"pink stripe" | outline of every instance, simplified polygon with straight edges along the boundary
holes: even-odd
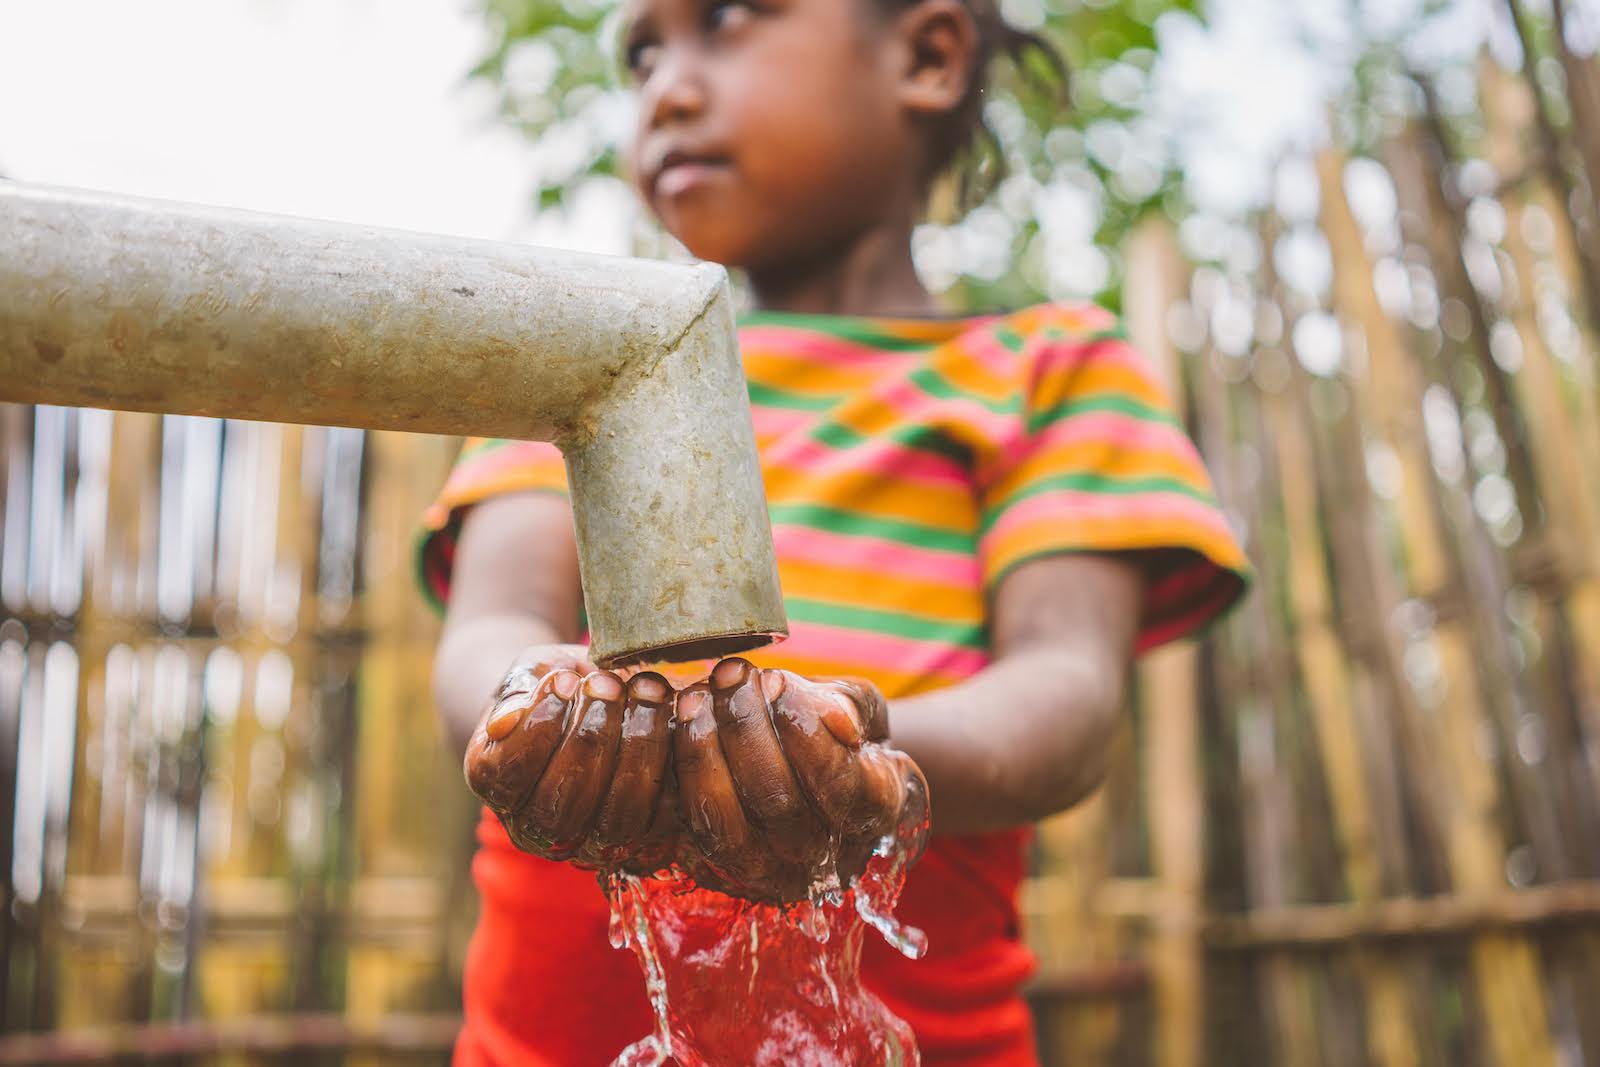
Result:
[[[964,337],[960,350],[976,363],[1001,381],[1013,383],[1013,387],[1019,384],[1019,371],[1026,371],[1029,360],[1029,352],[1013,352],[1001,343],[992,331],[985,330]]]
[[[469,489],[478,483],[524,468],[557,466],[562,468],[563,460],[561,454],[555,446],[542,442],[519,442],[510,443],[467,458],[450,474],[448,492],[458,492]]]
[[[1029,452],[1037,452],[1052,448],[1085,443],[1101,443],[1111,448],[1165,452],[1188,459],[1197,459],[1191,440],[1183,432],[1173,425],[1119,412],[1092,411],[1078,414],[1053,422],[1028,440]]]
[[[813,623],[793,623],[789,638],[777,648],[781,655],[820,659],[853,665],[864,674],[878,669],[912,675],[937,673],[966,678],[989,664],[989,658],[984,652],[938,642],[921,641],[866,631]]]
[[[1013,470],[1028,457],[1050,449],[1077,444],[1101,444],[1109,450],[1157,451],[1184,458],[1200,474],[1203,469],[1190,439],[1180,430],[1170,424],[1123,413],[1092,411],[1068,416],[1047,425],[1036,434],[1014,440],[996,457],[984,480],[991,482],[997,480],[1008,470]],[[1189,478],[1197,487],[1209,484],[1198,478]]]
[[[896,413],[900,423],[923,422],[930,411],[944,408],[953,412],[950,421],[964,424],[975,436],[996,444],[1016,436],[1022,426],[1018,417],[993,413],[977,401],[964,398],[943,400],[925,392],[908,379],[893,381],[881,389],[875,389],[863,402],[882,404]]]
[[[885,441],[873,442],[852,450],[842,451],[806,436],[776,445],[764,458],[764,467],[769,471],[778,469],[804,477],[834,477],[845,473],[862,472],[914,483],[932,488],[969,490],[971,484],[965,469],[953,460]]]
[[[774,541],[779,558],[873,570],[894,577],[962,589],[978,590],[981,582],[981,569],[978,558],[961,553],[907,546],[868,536],[842,534],[779,523],[774,528]]]
[[[774,439],[781,438],[804,428],[816,421],[816,413],[756,405],[752,405],[752,422],[755,434],[762,439]]]
[[[876,348],[862,343],[809,330],[777,326],[752,326],[740,331],[740,347],[745,354],[762,358],[790,358],[810,364],[881,369],[886,365],[907,364],[923,360],[927,353],[919,351],[898,352]]]
[[[999,520],[982,539],[984,546],[1008,536],[1015,528],[1038,522],[1070,522],[1078,520],[1125,520],[1131,522],[1171,522],[1174,526],[1174,536],[1182,535],[1182,525],[1196,526],[1231,541],[1232,535],[1222,515],[1216,508],[1178,493],[1152,492],[1130,495],[1087,492],[1071,490],[1055,490],[1032,497],[1006,509]]]
[[[1035,328],[1053,325],[1078,333],[1100,333],[1117,327],[1117,316],[1099,305],[1090,303],[1044,305],[1041,310],[1049,312],[1048,320]]]
[[[1105,338],[1056,341],[1043,347],[1040,363],[1052,369],[1058,368],[1071,372],[1091,366],[1113,366],[1129,370],[1154,383],[1152,367],[1140,351],[1121,338]]]

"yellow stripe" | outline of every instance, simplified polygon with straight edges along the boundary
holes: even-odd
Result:
[[[983,600],[975,588],[958,588],[861,568],[783,558],[779,564],[780,581],[785,592],[793,596],[844,603],[856,607],[897,612],[954,624],[966,622],[981,623],[984,612]]]
[[[498,493],[545,489],[566,492],[565,472],[558,467],[555,472],[536,468],[513,468],[486,479],[481,479],[463,487],[448,487],[439,500],[449,510],[477,503]]]
[[[1078,367],[1067,366],[1046,377],[1035,390],[1035,396],[1053,398],[1070,394],[1073,399],[1080,400],[1103,394],[1108,394],[1136,399],[1148,406],[1170,411],[1171,400],[1164,388],[1147,375],[1118,364],[1092,362]],[[1035,406],[1049,406],[1042,403]]]
[[[898,519],[954,530],[972,530],[977,522],[976,503],[971,493],[959,486],[932,486],[903,482],[886,483],[872,471],[857,471],[826,477],[785,467],[768,466],[763,473],[770,502],[819,503],[873,517]]]
[[[1001,376],[993,373],[987,365],[965,350],[961,350],[959,359],[942,360],[934,363],[931,367],[955,388],[993,402],[1002,403],[1016,397],[1020,384],[1015,374]],[[1021,356],[1014,356],[1016,369],[1021,372],[1026,365]]]
[[[743,353],[744,368],[749,381],[783,392],[816,396],[836,396],[853,394],[871,387],[882,379],[882,369],[869,365],[812,364],[803,356],[787,353],[756,350]]]
[[[1203,527],[1166,519],[1139,520],[1123,518],[1100,520],[1081,519],[1074,521],[1041,520],[1010,531],[985,545],[984,567],[986,582],[1018,561],[1043,552],[1076,550],[1087,551],[1116,551],[1161,548],[1191,548],[1227,569],[1244,570],[1247,563],[1232,539]]]
[[[1199,488],[1210,489],[1209,477],[1203,466],[1190,457],[1178,454],[1166,449],[1132,449],[1118,446],[1111,442],[1081,441],[1064,443],[1029,456],[1023,463],[984,491],[990,501],[999,501],[1030,482],[1042,478],[1076,472],[1087,472],[1111,478],[1169,477]]]
[[[862,665],[812,657],[786,655],[782,643],[744,655],[758,667],[783,669],[811,678],[847,677],[851,676],[865,678],[876,684],[888,699],[893,700],[946,687],[959,679],[953,676],[929,676],[891,670],[875,665],[868,667]]]

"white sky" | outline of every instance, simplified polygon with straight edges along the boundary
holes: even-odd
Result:
[[[484,25],[464,0],[0,0],[0,172],[17,179],[496,239],[513,236],[526,227],[529,150],[516,133],[494,122],[486,87],[465,85],[465,73],[483,49]]]

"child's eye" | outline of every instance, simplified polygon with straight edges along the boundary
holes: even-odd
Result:
[[[706,22],[708,28],[715,31],[731,28],[740,24],[753,13],[752,5],[745,0],[713,0],[707,11]]]
[[[656,42],[649,40],[639,40],[628,43],[625,54],[625,64],[628,71],[634,78],[642,80],[648,75],[648,71],[654,64],[658,47]]]

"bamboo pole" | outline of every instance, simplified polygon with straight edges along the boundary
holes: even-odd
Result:
[[[1600,412],[1589,389],[1569,388],[1538,326],[1533,288],[1538,269],[1524,232],[1524,205],[1515,193],[1502,198],[1506,213],[1505,246],[1516,276],[1508,313],[1519,339],[1523,363],[1517,376],[1522,403],[1529,408],[1534,451],[1552,513],[1550,537],[1558,565],[1565,620],[1552,620],[1552,640],[1571,649],[1564,703],[1577,719],[1576,756],[1587,766],[1586,809],[1590,822],[1581,840],[1600,839],[1600,827],[1595,827],[1596,790],[1600,788],[1600,476],[1579,457],[1600,455]],[[1516,133],[1530,108],[1525,88],[1488,62],[1480,65],[1483,98],[1490,139],[1487,156],[1496,167],[1507,167],[1518,152]]]
[[[1205,938],[1208,946],[1223,951],[1256,952],[1278,948],[1311,951],[1342,948],[1356,942],[1390,943],[1478,936],[1486,933],[1513,934],[1520,938],[1537,929],[1578,927],[1600,921],[1600,881],[1588,880],[1511,890],[1498,886],[1429,898],[1391,898],[1372,902],[1262,909],[1240,917],[1213,917],[1206,923]],[[1496,1022],[1490,1018],[1485,1027],[1492,1032]],[[1512,1063],[1532,1062],[1516,1058]]]
[[[1156,1017],[1156,1062],[1163,1067],[1199,1067],[1204,1029],[1205,974],[1198,937],[1199,915],[1204,896],[1198,710],[1195,649],[1181,646],[1152,654],[1140,668],[1140,690],[1145,721],[1144,770],[1150,819],[1152,866],[1165,903],[1149,947]],[[1171,231],[1162,223],[1151,223],[1136,235],[1128,250],[1130,274],[1143,282],[1130,297],[1128,320],[1133,343],[1158,367],[1173,395],[1183,395],[1182,364],[1165,328],[1165,312],[1181,292],[1182,265]]]
[[[1356,903],[1379,900],[1385,891],[1375,821],[1361,741],[1350,710],[1354,696],[1340,642],[1333,624],[1333,602],[1324,563],[1328,551],[1322,532],[1318,461],[1312,451],[1312,416],[1307,405],[1304,374],[1291,354],[1287,387],[1262,399],[1276,459],[1279,495],[1283,501],[1288,555],[1288,592],[1300,669],[1317,738],[1339,838],[1345,894]],[[1411,1067],[1422,1062],[1410,989],[1401,969],[1380,958],[1362,954],[1353,965],[1365,1009],[1367,1054],[1381,1067]],[[1276,298],[1277,286],[1269,271],[1265,290]]]
[[[1587,321],[1591,338],[1600,337],[1600,248],[1596,247],[1595,238],[1600,229],[1600,216],[1592,197],[1581,197],[1566,158],[1567,140],[1555,126],[1537,76],[1537,63],[1540,53],[1521,0],[1503,0],[1523,53],[1522,74],[1532,98],[1542,166],[1564,207],[1553,216],[1567,227],[1582,282]]]
[[[1298,817],[1292,758],[1284,738],[1290,721],[1302,712],[1289,667],[1293,651],[1270,616],[1268,607],[1281,601],[1276,568],[1263,559],[1258,565],[1256,591],[1241,608],[1247,629],[1244,644],[1253,650],[1237,691],[1229,697],[1236,709],[1241,786],[1250,911],[1289,906],[1298,843],[1294,830]],[[1284,1067],[1313,1067],[1320,1062],[1317,1051],[1318,1020],[1302,964],[1275,952],[1262,961],[1262,986],[1272,1009],[1275,1060]],[[1260,546],[1266,542],[1266,497],[1276,502],[1272,472],[1268,469],[1250,492],[1237,493],[1247,517],[1250,544]],[[1241,389],[1251,401],[1253,439],[1264,466],[1271,455],[1258,397]]]
[[[1403,472],[1402,495],[1413,499],[1399,508],[1415,588],[1427,593],[1430,583],[1456,583],[1457,578],[1435,506],[1420,503],[1433,497],[1435,484],[1416,426],[1422,403],[1410,355],[1372,289],[1372,266],[1363,248],[1358,228],[1343,195],[1342,160],[1330,151],[1321,160],[1323,179],[1322,223],[1333,250],[1339,302],[1361,325],[1368,346],[1366,393],[1376,428],[1395,441]],[[1445,623],[1433,635],[1450,688],[1437,703],[1441,717],[1427,742],[1428,751],[1445,754],[1448,774],[1436,777],[1437,787],[1450,786],[1451,794],[1440,797],[1440,808],[1448,818],[1446,839],[1452,884],[1479,892],[1503,884],[1504,849],[1497,830],[1498,792],[1494,774],[1477,749],[1476,740],[1485,721],[1469,641],[1454,623]],[[1552,1062],[1546,1030],[1527,1021],[1539,1018],[1543,1007],[1536,958],[1527,943],[1493,936],[1476,940],[1472,951],[1475,973],[1500,1064]]]
[[[1513,785],[1512,797],[1538,856],[1539,866],[1548,878],[1561,879],[1568,875],[1568,858],[1563,823],[1544,777],[1517,755],[1516,731],[1534,713],[1510,643],[1505,610],[1510,582],[1505,562],[1493,545],[1465,486],[1445,486],[1443,501],[1461,543],[1458,572],[1473,629],[1480,684],[1497,731]],[[1391,166],[1404,203],[1422,231],[1415,236],[1430,250],[1430,260],[1447,265],[1439,279],[1442,294],[1457,295],[1451,286],[1466,282],[1453,250],[1457,242],[1438,190],[1437,151],[1430,162],[1417,130],[1411,129],[1391,143]],[[1427,383],[1449,396],[1458,411],[1466,408],[1457,382],[1435,361],[1416,359]],[[1476,295],[1468,291],[1461,299],[1477,302]],[[1522,443],[1505,442],[1508,452]]]
[[[1574,144],[1584,165],[1591,207],[1600,207],[1595,201],[1596,190],[1600,188],[1600,88],[1590,59],[1576,55],[1570,46],[1567,29],[1567,0],[1550,0],[1552,22],[1551,45],[1565,75],[1567,100],[1571,110]]]
[[[1357,902],[1381,899],[1383,883],[1361,742],[1350,712],[1353,697],[1339,641],[1331,624],[1331,606],[1321,561],[1326,549],[1319,529],[1316,467],[1305,439],[1306,412],[1283,398],[1274,398],[1268,407],[1281,467],[1280,491],[1285,501],[1294,565],[1290,597],[1295,606],[1295,624],[1301,664],[1342,845],[1346,891]],[[1411,996],[1401,971],[1381,959],[1366,957],[1355,964],[1366,1004],[1368,1052],[1381,1067],[1408,1067],[1421,1061],[1413,1028]]]

